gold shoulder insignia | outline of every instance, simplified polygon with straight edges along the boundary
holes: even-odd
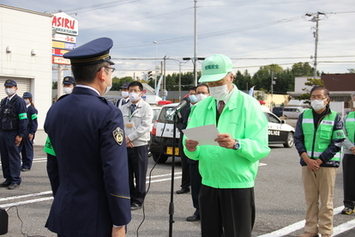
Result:
[[[124,137],[124,133],[122,129],[119,127],[117,127],[112,133],[113,137],[117,143],[117,144],[122,145]]]

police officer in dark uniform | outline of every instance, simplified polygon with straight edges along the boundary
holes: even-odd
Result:
[[[109,51],[113,44],[112,40],[108,38],[99,38],[81,46],[65,54],[64,57],[71,59],[72,71],[77,83],[71,94],[61,97],[49,110],[45,121],[44,128],[49,137],[57,159],[57,167],[49,167],[48,173],[50,178],[59,176],[58,186],[46,225],[48,229],[63,237],[94,237],[125,236],[125,226],[131,221],[130,201],[128,179],[128,164],[122,113],[117,107],[102,97],[112,86],[112,75],[113,69]]]
[[[128,86],[130,83],[128,82],[126,82],[122,84],[121,88],[121,92],[122,98],[120,99],[116,102],[116,106],[121,109],[121,107],[125,104],[126,104],[130,101],[129,98]]]
[[[75,77],[69,76],[65,76],[63,79],[63,83],[62,81],[63,87],[63,93],[66,94],[71,94],[76,84],[76,82],[74,78]]]
[[[21,148],[22,161],[21,172],[25,172],[30,170],[32,166],[34,153],[33,150],[33,141],[38,127],[38,123],[37,118],[38,112],[33,103],[32,98],[32,94],[29,92],[24,92],[23,97],[22,97],[24,100],[26,104],[27,112],[27,122],[28,120],[26,133],[22,141],[22,150]]]
[[[0,108],[0,148],[2,168],[5,181],[0,186],[2,187],[6,187],[10,190],[14,189],[20,185],[21,181],[20,172],[21,168],[20,145],[27,128],[27,117],[25,101],[16,94],[17,89],[17,83],[13,80],[5,80],[4,87],[5,85],[5,92],[8,96],[1,101]]]

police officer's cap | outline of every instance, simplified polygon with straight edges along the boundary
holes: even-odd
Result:
[[[4,86],[17,87],[17,85],[16,81],[9,79],[5,81]]]
[[[29,92],[24,92],[23,97],[24,99],[28,98],[32,98],[32,94]]]
[[[71,85],[71,84],[75,85],[76,83],[75,79],[73,79],[75,78],[71,76],[67,76],[63,78],[63,84],[67,85]]]
[[[128,87],[130,83],[128,82],[126,82],[122,84],[121,89],[128,89]]]
[[[83,65],[98,64],[103,62],[107,62],[111,65],[115,64],[110,60],[112,58],[109,54],[109,50],[113,47],[113,43],[112,39],[105,37],[101,38],[99,38],[89,42],[71,51],[64,54],[63,57],[71,60],[71,65]]]

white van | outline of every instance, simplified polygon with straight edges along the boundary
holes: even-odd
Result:
[[[302,107],[284,107],[283,110],[283,114],[284,118],[290,118],[297,119],[299,116],[304,110],[304,108]]]

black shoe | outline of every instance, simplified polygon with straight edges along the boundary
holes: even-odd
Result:
[[[142,207],[141,204],[133,203],[131,205],[131,210],[137,210],[141,208]]]
[[[181,188],[181,189],[176,191],[176,194],[182,194],[190,192],[190,189],[188,188]]]
[[[18,187],[19,185],[20,184],[13,183],[9,185],[8,188],[10,190],[12,190]]]
[[[193,222],[200,221],[200,217],[201,216],[193,215],[188,217],[187,216],[186,221]]]
[[[1,187],[7,187],[11,184],[9,182],[8,184],[5,180],[4,182],[0,184]]]
[[[22,172],[26,172],[30,170],[31,169],[26,168],[22,168],[21,170]]]

